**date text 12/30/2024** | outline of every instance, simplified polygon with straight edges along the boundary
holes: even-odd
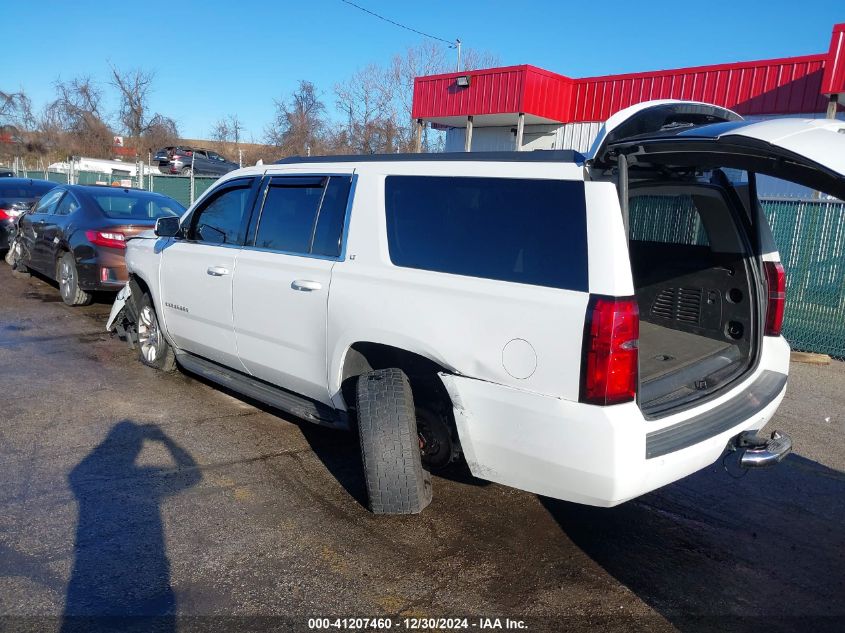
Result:
[[[351,618],[308,618],[308,630],[384,631],[393,629],[400,630],[418,630],[422,631],[433,630],[529,630],[524,620],[507,618],[489,617],[467,618],[403,618],[395,620],[391,618],[372,618],[355,617]]]

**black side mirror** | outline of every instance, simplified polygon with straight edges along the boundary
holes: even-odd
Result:
[[[158,237],[174,237],[180,234],[180,218],[176,216],[166,216],[157,218],[154,231]]]

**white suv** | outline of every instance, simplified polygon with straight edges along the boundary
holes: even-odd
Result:
[[[139,348],[140,361],[163,370],[180,367],[311,422],[358,431],[371,510],[381,513],[419,513],[431,500],[430,472],[462,456],[475,476],[551,497],[610,507],[683,477],[729,454],[739,467],[767,465],[782,460],[792,445],[786,435],[757,436],[784,397],[790,350],[780,333],[784,304],[784,274],[754,187],[757,172],[794,180],[845,198],[845,124],[834,121],[781,120],[752,123],[721,107],[665,100],[638,105],[611,117],[588,157],[567,151],[511,153],[297,158],[234,171],[220,180],[181,218],[160,218],[155,235],[129,241],[126,260],[132,279],[119,296],[108,325]]]

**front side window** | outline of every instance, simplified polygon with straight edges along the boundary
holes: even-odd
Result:
[[[251,181],[245,181],[241,184],[227,187],[216,193],[211,194],[210,198],[193,214],[189,236],[192,240],[214,244],[242,244],[244,237],[244,219],[248,211],[248,205],[252,185]]]
[[[43,196],[39,202],[34,213],[47,214],[53,213],[61,197],[65,193],[65,189],[54,189]]]
[[[385,200],[389,253],[392,262],[398,266],[526,284],[583,291],[588,290],[586,217],[584,183],[579,181],[460,177],[388,176],[385,181]]]

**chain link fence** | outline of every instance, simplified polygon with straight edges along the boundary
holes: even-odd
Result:
[[[185,176],[175,176],[160,174],[149,174],[141,177],[120,174],[112,175],[97,172],[83,171],[78,171],[70,173],[38,170],[19,171],[19,176],[24,177],[49,180],[53,182],[89,185],[97,184],[135,187],[166,195],[176,200],[186,207],[190,205],[217,180],[217,177]],[[193,183],[193,196],[191,191]]]
[[[839,201],[773,199],[762,201],[787,275],[787,295],[783,333],[794,349],[828,354],[836,358],[845,359],[845,203]]]

